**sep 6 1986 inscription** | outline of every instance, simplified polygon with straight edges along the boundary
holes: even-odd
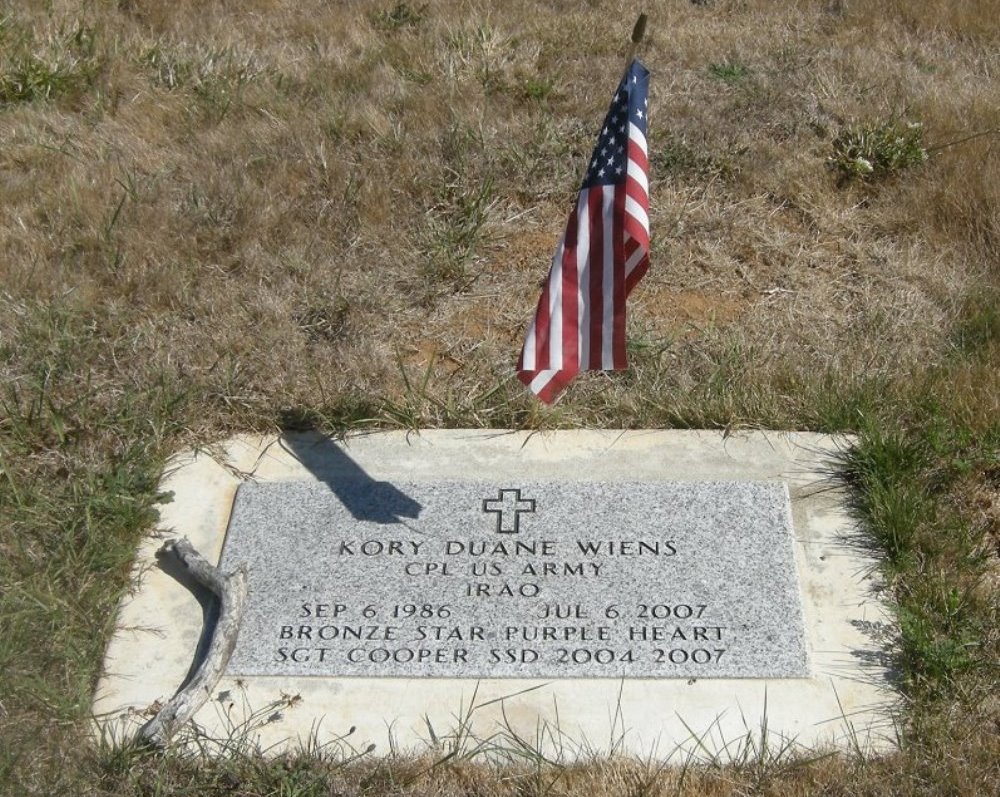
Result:
[[[245,483],[237,490],[221,566],[248,565],[250,601],[228,671],[233,675],[536,677],[800,677],[809,674],[793,553],[788,493],[784,484],[757,482],[648,483],[383,483],[360,479],[331,485],[311,482]]]

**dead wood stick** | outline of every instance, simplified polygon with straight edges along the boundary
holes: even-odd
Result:
[[[175,695],[139,732],[139,739],[156,747],[164,747],[171,736],[193,716],[209,698],[224,672],[234,647],[247,600],[247,579],[245,567],[241,567],[231,573],[223,573],[199,554],[187,539],[167,541],[160,550],[161,554],[174,554],[195,580],[215,594],[220,601],[220,609],[207,654],[188,684]]]

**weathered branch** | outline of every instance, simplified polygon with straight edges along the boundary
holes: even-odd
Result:
[[[224,672],[234,648],[247,600],[247,579],[245,567],[241,567],[231,573],[223,573],[198,553],[187,539],[167,541],[160,550],[161,554],[174,554],[195,580],[215,594],[220,601],[220,610],[207,653],[190,682],[182,689],[139,731],[138,739],[158,747],[164,747],[174,732],[185,724],[209,698]]]

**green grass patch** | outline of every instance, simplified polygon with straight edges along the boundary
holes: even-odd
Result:
[[[968,484],[981,482],[1000,462],[1000,419],[987,416],[957,419],[946,404],[919,392],[897,408],[903,416],[891,422],[887,417],[863,420],[858,446],[846,457],[843,476],[852,487],[858,513],[884,563],[883,572],[894,597],[900,628],[897,663],[911,697],[928,701],[958,688],[963,673],[974,672],[962,688],[989,678],[996,665],[997,633],[991,625],[997,608],[981,588],[996,560],[991,556],[987,525],[963,504]],[[923,388],[936,392],[946,388],[951,373],[937,370]]]
[[[833,141],[833,153],[827,162],[843,179],[877,180],[891,176],[920,164],[927,160],[928,155],[925,147],[923,127],[920,123],[893,117],[886,120],[875,120],[851,124],[841,131]]]
[[[1000,343],[1000,290],[987,288],[983,291],[978,292],[967,301],[962,317],[953,334],[954,345],[960,354],[966,357],[988,356]]]
[[[157,485],[162,464],[160,446],[175,428],[184,391],[164,380],[125,390],[79,372],[80,365],[101,343],[87,314],[69,308],[23,305],[16,309],[25,321],[18,338],[0,345],[0,360],[9,361],[15,356],[27,366],[0,390],[0,503],[4,518],[0,548],[0,619],[0,694],[20,697],[15,705],[7,705],[0,719],[6,765],[14,777],[34,770],[25,761],[38,753],[38,736],[13,730],[22,721],[31,729],[39,716],[61,728],[78,728],[87,717],[97,670],[123,592],[130,587],[129,572],[139,537],[156,519]],[[39,784],[25,784],[27,794]]]
[[[0,105],[50,100],[65,97],[73,97],[89,89],[99,74],[102,63],[96,32],[92,27],[81,24],[59,29],[44,40],[39,40],[30,32],[18,29],[8,18],[0,22]]]
[[[741,83],[747,80],[752,74],[750,68],[739,62],[732,60],[726,60],[726,61],[710,64],[708,68],[709,75],[714,79],[729,84],[733,85]]]

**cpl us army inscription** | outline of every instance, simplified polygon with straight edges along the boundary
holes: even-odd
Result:
[[[225,569],[242,562],[249,566],[249,605],[229,668],[230,675],[280,675],[495,678],[636,677],[675,678],[783,678],[809,675],[795,566],[788,493],[784,484],[763,482],[493,484],[481,482],[389,484],[360,479],[334,485],[309,482],[243,483],[235,500],[221,565]]]

